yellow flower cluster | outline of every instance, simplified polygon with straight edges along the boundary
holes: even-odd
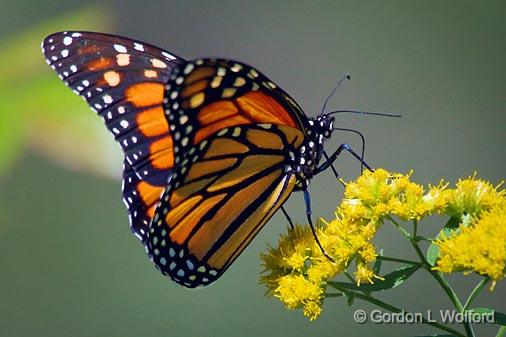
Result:
[[[440,213],[445,209],[447,196],[446,184],[442,181],[436,186],[430,186],[428,192],[424,194],[424,187],[410,181],[411,173],[407,175],[395,174],[390,173],[383,169],[379,169],[373,172],[366,172],[354,182],[348,184],[345,191],[345,197],[339,209],[344,216],[362,220],[372,220],[379,221],[388,215],[395,215],[404,220],[418,220],[423,217],[435,213]]]
[[[279,298],[289,310],[302,308],[305,315],[312,321],[321,314],[321,306],[325,297],[327,281],[349,270],[351,262],[355,261],[354,277],[356,284],[373,283],[375,278],[382,279],[373,273],[372,266],[377,257],[376,248],[371,242],[384,220],[391,220],[393,215],[403,220],[417,221],[426,216],[434,214],[447,214],[462,219],[484,214],[473,227],[462,229],[460,234],[437,241],[441,254],[437,268],[444,272],[464,269],[473,270],[496,279],[503,277],[506,260],[506,226],[505,193],[486,182],[471,177],[458,182],[455,189],[448,189],[448,183],[441,181],[437,186],[430,186],[425,190],[422,186],[410,181],[411,173],[406,175],[389,173],[381,168],[373,172],[367,171],[355,181],[347,184],[342,202],[337,209],[333,220],[329,222],[322,220],[322,226],[316,227],[316,233],[325,251],[333,261],[329,260],[321,251],[309,227],[297,225],[286,234],[281,236],[277,248],[269,247],[267,254],[262,254],[264,271],[260,281],[267,286],[267,294]]]
[[[444,236],[436,242],[440,250],[440,256],[438,260],[436,269],[446,273],[458,271],[474,271],[482,275],[486,275],[495,281],[504,278],[506,270],[506,209],[497,207],[488,212],[484,212],[480,219],[474,225],[468,226],[461,226],[457,234],[446,237]]]
[[[447,198],[447,214],[460,220],[460,226],[449,234],[441,236],[435,243],[439,248],[440,252],[435,269],[447,273],[459,271],[469,272],[473,271],[489,277],[494,281],[504,278],[506,271],[506,193],[502,188],[500,191],[501,184],[495,187],[485,181],[477,179],[474,175],[458,182],[455,189],[449,191]]]
[[[506,190],[500,189],[502,183],[495,187],[488,182],[476,178],[476,173],[472,176],[458,181],[455,189],[448,191],[447,200],[447,209],[445,213],[453,217],[461,218],[462,216],[469,215],[475,217],[479,216],[482,212],[491,210],[496,207],[505,207],[504,204],[506,201]]]
[[[338,265],[330,262],[322,253],[315,241],[310,228],[306,226],[295,225],[286,235],[282,235],[276,248],[269,247],[268,253],[261,256],[264,262],[264,274],[260,281],[267,286],[267,294],[276,296],[291,310],[302,307],[306,316],[313,320],[319,316],[321,311],[321,305],[324,295],[324,286],[322,282],[344,270],[345,264]],[[318,228],[318,233],[320,240],[324,239],[323,230]]]
[[[332,262],[325,256],[317,245],[309,226],[297,226],[281,237],[276,248],[270,247],[267,254],[262,255],[265,267],[261,282],[267,286],[269,295],[273,295],[280,299],[288,309],[303,308],[304,314],[312,320],[317,318],[321,312],[321,307],[325,294],[326,282],[344,272],[353,260],[357,262],[354,276],[357,284],[372,283],[375,277],[372,267],[377,255],[375,246],[371,242],[384,217],[395,212],[409,218],[419,214],[417,203],[423,203],[423,190],[417,185],[409,182],[409,175],[391,174],[381,169],[374,172],[366,172],[356,181],[347,185],[343,202],[336,211],[336,218],[329,222],[322,221],[326,226],[316,228],[317,235],[325,251],[333,260]],[[436,209],[439,201],[430,201],[431,207],[424,206],[423,210]],[[438,191],[434,188],[432,200],[438,199],[437,192],[445,187],[440,187]]]

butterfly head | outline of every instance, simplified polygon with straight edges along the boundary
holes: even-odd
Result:
[[[297,178],[296,190],[303,189],[309,185],[309,181],[313,176],[314,172],[318,166],[323,154],[324,143],[326,139],[330,138],[333,130],[334,116],[320,115],[308,120],[309,126],[307,130],[308,137],[297,153],[294,154],[294,168]]]
[[[309,125],[310,123],[311,128],[309,131],[310,134],[314,134],[319,136],[323,136],[323,138],[330,138],[332,133],[334,121],[335,120],[334,116],[326,115],[319,115],[318,117],[309,120]]]

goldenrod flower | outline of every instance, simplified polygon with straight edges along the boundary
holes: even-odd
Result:
[[[353,219],[371,219],[381,221],[386,215],[395,215],[404,220],[408,220],[419,219],[426,215],[440,211],[446,204],[446,196],[443,192],[446,187],[443,183],[435,187],[431,187],[428,194],[424,195],[424,190],[422,186],[410,181],[411,172],[406,175],[394,173],[390,173],[383,169],[379,169],[373,172],[367,171],[354,182],[347,184],[345,194],[345,199],[340,206],[338,211],[342,216]]]
[[[496,206],[498,206],[505,202],[505,190],[499,190],[502,183],[495,187],[488,182],[476,178],[476,172],[474,175],[463,180],[459,180],[456,186],[456,188],[450,191],[447,197],[448,201],[447,212],[450,216],[460,218],[465,215],[478,216],[481,212],[489,210]]]
[[[441,214],[446,210],[448,202],[449,195],[451,194],[451,191],[447,190],[449,184],[441,180],[439,184],[435,186],[429,185],[429,191],[422,197],[422,201],[426,210],[427,214],[432,214],[436,213]]]
[[[506,255],[506,208],[502,207],[495,207],[490,211],[484,212],[477,222],[468,226],[461,226],[457,232],[449,237],[444,237],[434,242],[439,246],[440,252],[440,256],[437,262],[436,269],[446,273],[457,271],[474,271],[482,275],[489,276],[492,280],[496,281],[505,277]]]
[[[373,283],[374,278],[383,279],[374,273],[372,266],[377,257],[377,250],[372,241],[377,231],[387,219],[395,216],[403,220],[419,221],[423,217],[434,214],[446,214],[461,219],[463,225],[449,237],[443,237],[435,243],[440,247],[440,257],[435,268],[443,272],[464,271],[473,271],[489,276],[495,281],[504,278],[506,259],[506,193],[487,182],[477,179],[473,176],[458,182],[455,189],[449,189],[448,184],[442,180],[435,186],[429,185],[426,192],[423,186],[410,181],[411,173],[406,175],[388,172],[382,168],[373,172],[367,171],[355,181],[346,184],[344,198],[335,213],[335,219],[328,222],[321,220],[323,226],[314,229],[326,254],[331,257],[332,262],[322,253],[309,227],[297,225],[286,234],[281,236],[276,248],[270,247],[268,253],[261,256],[265,267],[261,282],[267,286],[267,293],[280,299],[288,309],[302,308],[304,315],[313,321],[320,315],[328,281],[346,272],[350,272],[350,264],[355,261],[354,277],[356,284]]]
[[[357,282],[357,285],[361,286],[359,285],[362,283],[373,283],[374,272],[373,271],[367,264],[363,263],[359,263],[355,272],[355,278]]]
[[[295,309],[309,302],[318,302],[322,299],[323,291],[319,285],[312,282],[307,279],[302,275],[287,275],[280,278],[278,286],[274,291],[274,295],[279,298],[284,302],[288,309]]]
[[[281,235],[276,248],[269,247],[267,254],[261,254],[261,259],[263,260],[264,274],[259,281],[267,286],[267,294],[272,295],[277,287],[280,277],[287,275],[293,272],[300,272],[304,269],[306,261],[310,260],[315,242],[311,230],[308,226],[295,225],[293,229],[289,230],[287,234]]]
[[[316,301],[310,301],[306,303],[305,304],[303,310],[304,315],[310,319],[312,321],[319,317],[321,313],[321,303]]]

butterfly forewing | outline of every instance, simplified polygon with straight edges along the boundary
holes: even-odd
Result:
[[[92,109],[98,113],[125,153],[126,159],[140,179],[155,185],[164,186],[167,182],[173,164],[172,151],[172,140],[169,133],[169,127],[163,111],[164,86],[175,67],[184,62],[181,58],[146,43],[105,34],[82,32],[65,32],[51,35],[44,40],[42,47],[48,63],[71,89],[86,100]]]
[[[172,79],[166,87],[166,96],[168,100],[165,107],[174,135],[176,158],[185,156],[187,147],[198,144],[225,128],[241,125],[269,123],[293,127],[305,132],[303,119],[296,111],[301,111],[289,96],[263,75],[253,68],[241,63],[222,59],[199,59],[177,68],[172,75]]]
[[[154,213],[154,205],[158,200],[170,177],[173,165],[172,141],[167,120],[163,110],[164,86],[176,66],[184,62],[181,58],[149,44],[112,35],[87,32],[64,32],[50,35],[43,41],[42,48],[48,63],[74,92],[84,98],[93,110],[101,116],[105,124],[125,153],[125,160],[123,178],[123,198],[129,212],[132,231],[144,242],[146,238],[147,227]]]
[[[149,229],[149,225],[154,214],[156,205],[165,188],[154,185],[140,179],[135,173],[129,163],[125,159],[123,171],[123,182],[122,186],[123,200],[129,212],[129,219],[132,232],[145,244],[147,239],[147,234]]]

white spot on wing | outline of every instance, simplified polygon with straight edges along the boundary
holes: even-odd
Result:
[[[111,96],[109,95],[105,95],[101,98],[103,98],[103,101],[107,104],[109,104],[113,102],[113,100]]]
[[[114,44],[114,49],[120,53],[126,53],[127,51],[126,47],[122,45],[116,44]]]
[[[172,60],[176,59],[176,57],[166,52],[162,52],[162,55],[167,58],[167,59]]]
[[[144,46],[142,44],[138,43],[134,43],[134,49],[135,49],[142,52],[144,51]]]
[[[63,43],[65,46],[69,46],[72,42],[73,39],[71,38],[73,37],[67,36],[63,39]]]

